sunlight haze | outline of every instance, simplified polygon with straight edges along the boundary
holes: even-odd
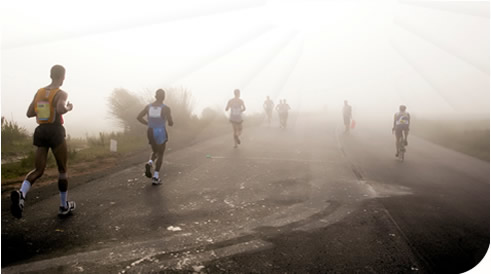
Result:
[[[276,102],[280,99],[286,98],[294,111],[319,111],[325,109],[339,115],[344,99],[348,100],[353,107],[354,115],[391,118],[400,104],[405,104],[413,114],[432,118],[447,115],[489,117],[489,2],[455,2],[445,5],[437,1],[307,1],[186,1],[89,1],[77,2],[57,1],[16,1],[2,4],[1,83],[1,114],[32,131],[36,125],[35,120],[26,118],[25,112],[37,89],[49,84],[49,70],[54,63],[66,67],[66,78],[62,89],[68,92],[75,109],[65,116],[67,132],[77,136],[102,131],[119,130],[107,110],[107,98],[114,89],[123,88],[137,94],[169,87],[182,87],[192,92],[195,104],[194,113],[198,115],[208,106],[224,106],[236,88],[241,89],[248,113],[261,112],[264,99],[268,95]]]

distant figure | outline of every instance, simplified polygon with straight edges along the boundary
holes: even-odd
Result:
[[[268,95],[263,105],[263,107],[266,113],[268,122],[268,125],[270,125],[272,117],[272,112],[274,108],[274,103],[270,98]]]
[[[404,138],[403,143],[404,141],[404,147],[408,145],[407,139],[409,131],[410,121],[410,115],[406,110],[406,106],[402,104],[399,108],[399,112],[395,113],[394,118],[392,132],[394,133],[395,131],[396,139],[396,155],[394,156],[398,157],[399,156],[400,148],[399,143],[401,138]]]
[[[235,88],[234,93],[234,98],[230,99],[227,104],[225,111],[228,111],[230,108],[230,117],[229,119],[232,125],[233,129],[234,145],[235,149],[241,143],[239,138],[242,132],[242,124],[243,120],[242,118],[242,114],[246,109],[243,100],[240,99],[240,90]]]
[[[159,172],[162,164],[167,141],[168,141],[168,136],[166,128],[166,122],[169,126],[173,126],[173,120],[171,114],[171,110],[167,105],[163,104],[166,95],[164,89],[158,89],[155,94],[155,101],[147,106],[138,114],[137,119],[141,123],[148,126],[147,133],[147,137],[152,148],[152,152],[149,160],[145,165],[145,176],[152,179],[152,184],[155,185],[161,184],[161,180],[159,176]],[[155,170],[153,176],[151,170],[156,159]],[[142,117],[147,116],[148,122]]]
[[[74,106],[69,102],[67,102],[68,94],[64,91],[60,89],[65,79],[65,68],[60,65],[56,65],[51,68],[50,74],[51,80],[51,84],[38,90],[27,111],[27,118],[36,117],[36,120],[39,125],[35,130],[33,137],[33,144],[38,147],[35,156],[35,169],[28,173],[19,190],[11,191],[11,210],[14,217],[21,218],[24,208],[24,201],[32,185],[43,175],[46,165],[49,149],[51,149],[57,163],[59,174],[58,183],[58,187],[60,194],[60,205],[58,213],[61,216],[67,215],[76,208],[75,202],[67,200],[67,191],[68,187],[67,172],[67,155],[66,132],[63,126],[63,120],[62,115],[72,110]]]
[[[345,128],[345,132],[349,132],[350,128],[350,125],[352,117],[352,107],[349,105],[347,100],[344,101],[343,113],[343,117]]]
[[[286,128],[287,124],[288,115],[288,111],[291,109],[289,105],[286,103],[286,99],[282,99],[284,100],[280,100],[280,104],[276,108],[278,112],[280,120],[280,128]]]

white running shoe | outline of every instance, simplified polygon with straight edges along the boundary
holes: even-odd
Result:
[[[73,211],[74,211],[76,207],[76,203],[73,201],[68,201],[67,203],[67,207],[59,207],[59,211],[58,215],[61,216],[65,216],[69,214]]]
[[[153,177],[152,180],[152,184],[155,185],[160,185],[161,183],[161,179],[159,178]]]

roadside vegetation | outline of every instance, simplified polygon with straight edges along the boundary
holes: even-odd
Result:
[[[113,90],[107,101],[109,112],[115,124],[122,129],[118,132],[101,132],[96,135],[87,135],[83,138],[72,138],[69,134],[66,138],[69,152],[68,159],[70,167],[83,166],[88,163],[92,166],[100,166],[103,161],[110,159],[121,159],[130,154],[149,152],[146,135],[146,126],[139,123],[136,119],[137,114],[148,104],[154,100],[154,91],[147,91],[139,94],[120,88]],[[174,122],[174,126],[168,128],[170,138],[168,147],[175,149],[226,133],[230,132],[230,126],[223,110],[225,106],[213,106],[204,109],[199,117],[193,113],[194,102],[191,91],[182,88],[167,88],[165,103],[171,107]],[[1,174],[2,184],[21,181],[26,174],[34,167],[35,148],[32,144],[32,133],[21,127],[14,121],[8,121],[2,117],[2,128],[1,132],[2,140],[2,170]],[[254,126],[262,123],[262,114],[249,115],[245,126]],[[56,165],[53,156],[49,152],[47,169],[55,169]],[[110,139],[117,140],[117,152],[110,152]]]

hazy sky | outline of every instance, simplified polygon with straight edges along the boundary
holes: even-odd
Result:
[[[419,1],[382,0],[378,1],[334,0],[233,1],[229,0],[201,1],[195,0],[149,1],[47,1],[3,1],[1,9],[2,30],[1,59],[1,114],[32,130],[36,125],[35,120],[26,118],[25,113],[37,89],[49,83],[49,68],[56,63],[68,69],[63,89],[69,93],[69,99],[74,105],[74,111],[65,116],[67,130],[74,135],[83,135],[87,132],[108,131],[114,129],[114,123],[108,119],[107,98],[114,88],[124,88],[137,93],[174,86],[189,89],[194,96],[197,115],[206,106],[215,105],[224,106],[235,88],[240,88],[249,112],[260,112],[265,96],[270,95],[276,103],[281,98],[286,98],[294,110],[340,109],[344,99],[349,100],[358,115],[392,115],[400,104],[406,104],[410,112],[430,117],[450,114],[469,114],[489,116],[489,2]]]

